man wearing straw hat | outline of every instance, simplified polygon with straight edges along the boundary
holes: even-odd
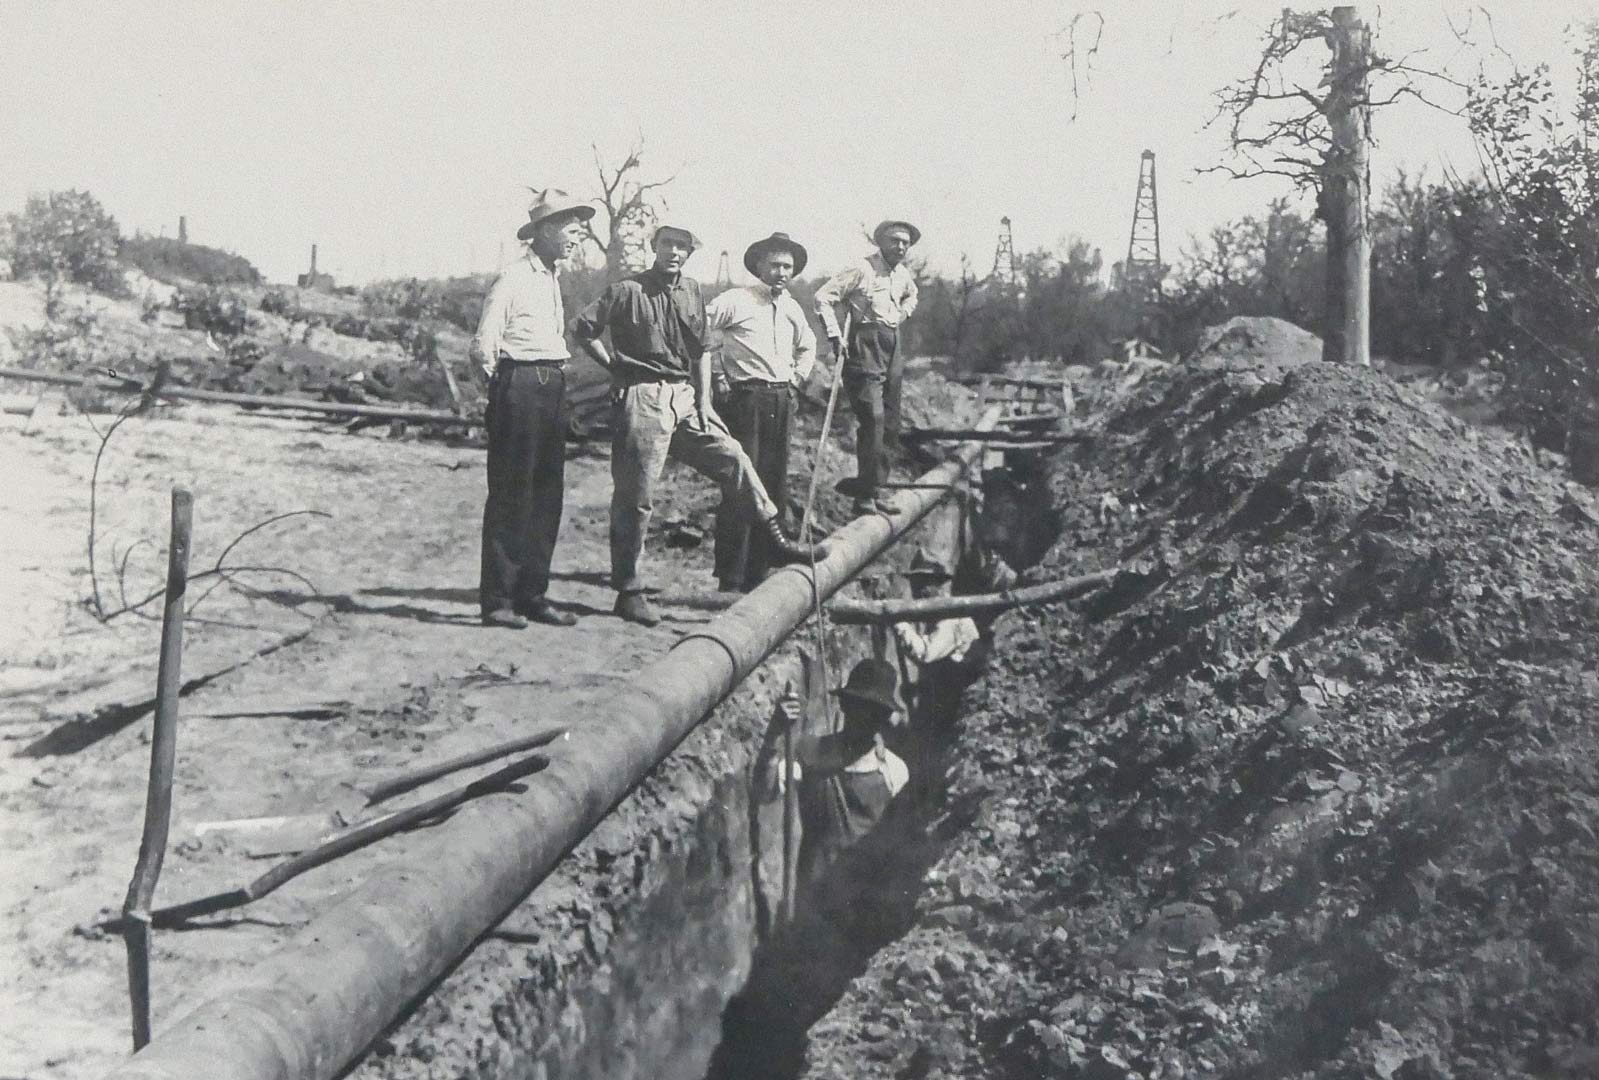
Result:
[[[831,278],[816,294],[816,308],[830,343],[834,363],[843,360],[843,384],[857,418],[857,467],[855,513],[892,512],[892,505],[879,498],[879,485],[888,479],[899,437],[901,389],[904,361],[899,342],[899,326],[914,313],[919,297],[913,274],[903,261],[909,250],[920,238],[920,231],[907,221],[885,220],[872,233],[878,250]],[[844,341],[838,313],[840,307],[848,311],[851,321],[848,341]]]
[[[660,620],[648,597],[640,566],[655,488],[669,456],[686,464],[719,484],[723,500],[764,532],[773,561],[787,563],[826,558],[826,545],[798,546],[783,533],[778,512],[749,459],[712,407],[710,360],[705,348],[706,310],[698,282],[681,272],[699,242],[687,229],[665,225],[653,234],[654,264],[648,269],[612,284],[572,322],[571,331],[587,354],[612,374],[613,409],[611,470],[613,479],[610,526],[611,578],[618,595],[614,613],[629,621],[650,627]],[[610,349],[598,339],[609,332]]]
[[[782,516],[786,501],[788,461],[795,391],[810,375],[815,359],[815,337],[803,309],[788,291],[789,282],[803,272],[808,258],[805,248],[784,233],[777,232],[748,246],[743,266],[758,279],[755,284],[727,290],[706,304],[708,328],[723,331],[721,366],[728,383],[727,399],[718,408],[729,430],[740,443]],[[718,583],[724,591],[746,591],[759,583],[771,563],[768,539],[731,505],[724,502],[717,514],[715,564]]]
[[[538,192],[517,237],[528,245],[522,256],[504,270],[490,289],[470,351],[474,369],[487,381],[488,493],[484,511],[480,582],[480,612],[485,626],[525,628],[530,620],[553,626],[572,626],[576,617],[553,606],[546,597],[551,561],[563,513],[566,429],[565,367],[570,355],[564,336],[565,318],[556,264],[575,255],[583,238],[582,222],[593,216],[595,209],[554,188]]]

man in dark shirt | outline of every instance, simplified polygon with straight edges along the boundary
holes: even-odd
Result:
[[[706,313],[699,283],[682,274],[682,267],[699,243],[689,231],[665,225],[654,233],[654,266],[611,285],[573,321],[570,331],[587,354],[612,373],[612,458],[613,494],[610,513],[611,578],[617,593],[616,614],[646,626],[659,622],[639,570],[655,488],[668,456],[689,465],[721,486],[724,505],[740,506],[770,539],[773,562],[787,563],[826,558],[825,545],[799,546],[783,534],[776,506],[762,484],[749,459],[712,407],[710,359],[705,350]],[[608,331],[612,340],[609,351],[599,339]]]

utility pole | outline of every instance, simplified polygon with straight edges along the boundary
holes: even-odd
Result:
[[[1327,361],[1370,367],[1370,269],[1371,245],[1368,224],[1370,185],[1370,104],[1368,84],[1371,35],[1354,6],[1338,6],[1332,12],[1332,32],[1327,41],[1332,51],[1327,109],[1333,144],[1327,156],[1319,211],[1327,226],[1330,310],[1322,358]]]
[[[1000,220],[1000,229],[997,240],[993,266],[991,276],[994,281],[1006,288],[1012,288],[1018,283],[1015,263],[1011,219],[1004,215]]]
[[[1128,290],[1148,303],[1159,299],[1164,268],[1161,259],[1155,162],[1155,153],[1146,148],[1142,153],[1127,259],[1123,265],[1123,280]]]

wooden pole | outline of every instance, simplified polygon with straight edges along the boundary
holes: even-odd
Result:
[[[1326,183],[1334,196],[1324,208],[1328,223],[1330,285],[1336,286],[1335,326],[1329,326],[1328,349],[1336,349],[1336,355],[1323,357],[1347,364],[1370,366],[1370,272],[1371,244],[1368,224],[1370,187],[1370,109],[1369,100],[1370,32],[1353,5],[1333,8],[1332,56],[1328,114],[1333,137]]]
[[[907,600],[854,601],[836,600],[829,605],[829,610],[836,623],[858,625],[933,620],[986,613],[1073,596],[1107,584],[1127,570],[1125,566],[1037,585],[1011,589],[995,593]]]
[[[312,399],[270,395],[256,395],[194,389],[168,383],[160,387],[155,397],[237,405],[250,408],[362,416],[461,426],[474,424],[471,419],[447,412],[319,401]],[[93,379],[65,374],[0,367],[0,379],[86,387],[100,391],[142,394],[151,388],[134,379]]]
[[[123,906],[123,927],[127,954],[134,1051],[148,1045],[151,1035],[149,972],[150,910],[163,862],[169,832],[174,771],[185,595],[192,531],[192,494],[180,486],[171,493],[171,534],[157,684],[157,698],[144,824],[136,865]]]
[[[470,783],[415,805],[388,813],[340,832],[313,848],[280,863],[241,888],[181,903],[143,915],[147,928],[152,919],[157,926],[172,927],[190,919],[246,905],[264,897],[305,872],[399,832],[435,818],[471,799],[503,790],[524,777],[548,767],[550,759],[544,755],[534,754]]]

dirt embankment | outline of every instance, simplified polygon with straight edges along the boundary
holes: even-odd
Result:
[[[811,1039],[808,1076],[1093,1077],[1591,1077],[1599,1074],[1599,590],[1599,513],[1590,497],[1539,468],[1510,440],[1469,427],[1378,373],[1241,355],[1203,359],[1121,386],[1095,440],[1056,457],[1048,481],[1060,532],[1038,572],[1051,577],[1138,559],[1149,571],[1087,601],[1012,614],[999,622],[993,668],[968,694],[943,824],[964,826],[923,884],[917,929],[882,953]]]

